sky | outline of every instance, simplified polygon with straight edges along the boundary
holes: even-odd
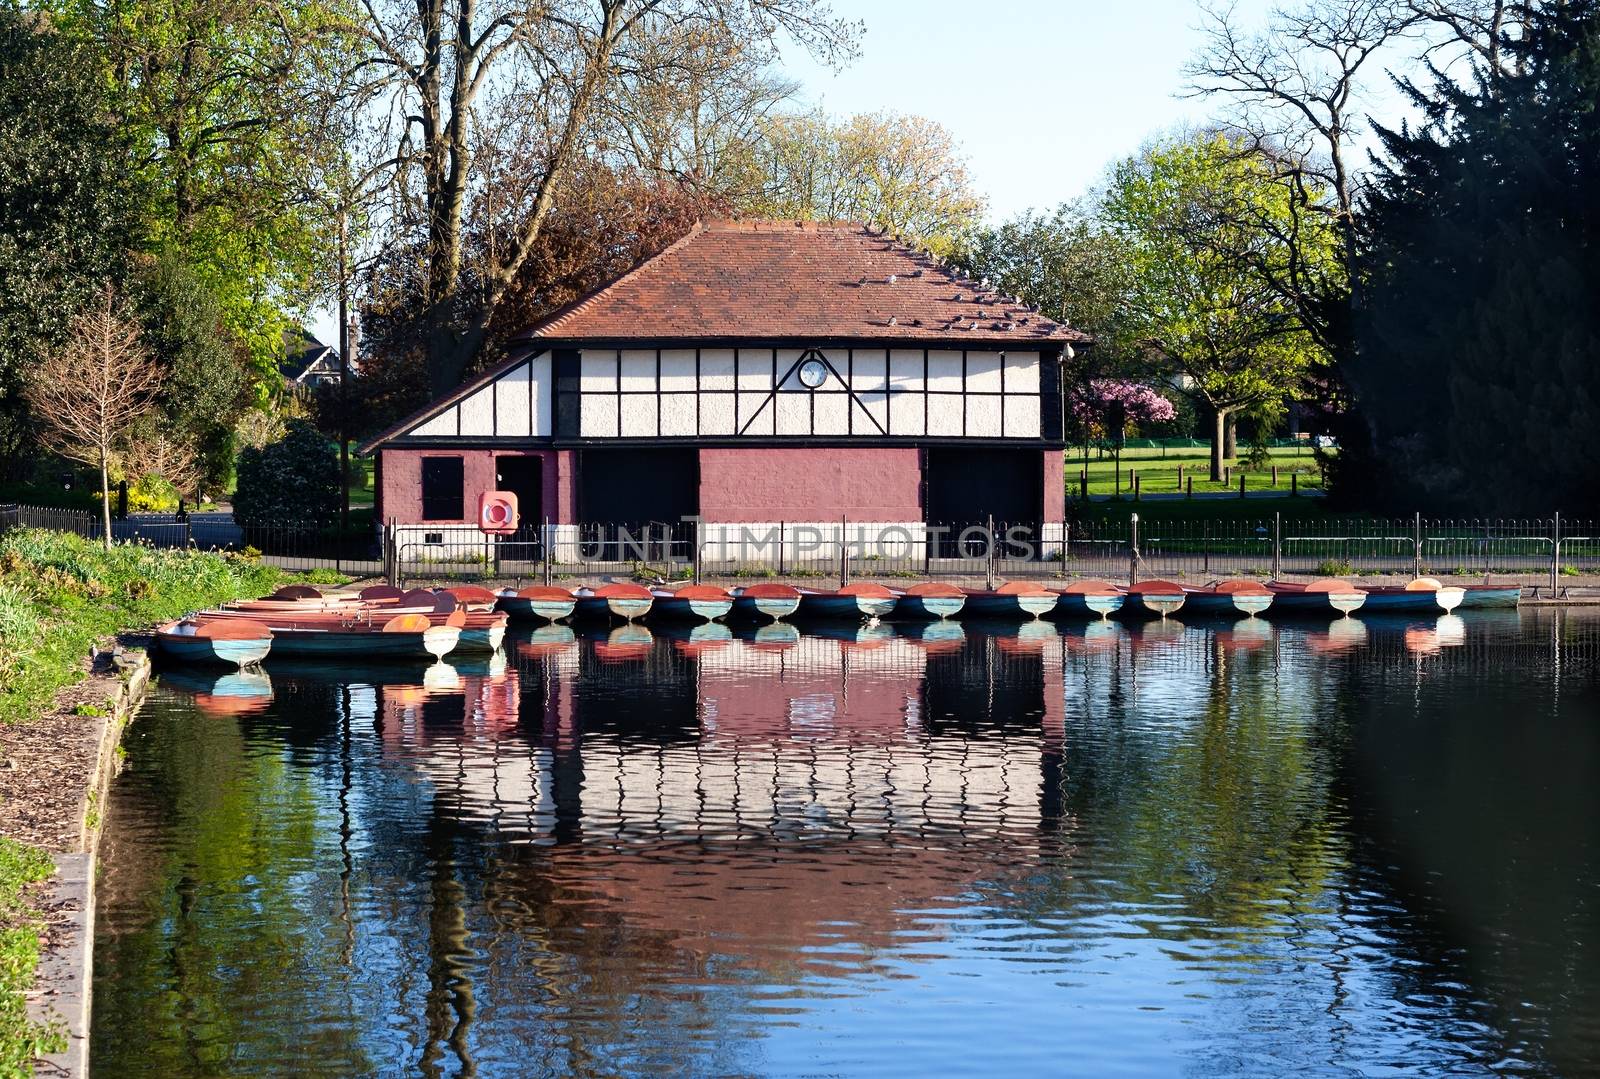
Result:
[[[1206,117],[1208,102],[1182,98],[1182,67],[1201,44],[1196,0],[859,0],[833,0],[837,14],[866,22],[859,60],[837,75],[794,47],[785,52],[783,70],[801,83],[804,101],[840,115],[887,110],[924,116],[946,126],[966,152],[975,187],[989,198],[989,216],[998,222],[1031,208],[1048,209],[1088,191],[1113,161],[1133,153],[1151,136]],[[1252,26],[1268,8],[1263,0],[1241,0],[1235,11]]]

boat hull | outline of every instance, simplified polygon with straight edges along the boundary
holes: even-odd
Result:
[[[1468,586],[1463,588],[1464,595],[1460,605],[1460,609],[1514,608],[1519,605],[1521,597],[1521,586],[1503,587]]]
[[[1274,598],[1273,593],[1243,592],[1221,592],[1195,591],[1186,594],[1185,609],[1195,614],[1227,616],[1242,614],[1252,617],[1263,613],[1273,606]]]
[[[461,630],[455,651],[473,653],[492,653],[499,650],[503,642],[506,631],[505,624],[482,627],[468,627]]]
[[[1349,592],[1275,592],[1272,610],[1273,614],[1290,615],[1317,615],[1340,614],[1346,615],[1363,608],[1367,601],[1367,593],[1353,589]]]
[[[806,616],[825,619],[845,619],[858,620],[872,617],[883,618],[895,610],[898,603],[894,597],[805,593],[800,600],[799,613]]]
[[[987,594],[968,594],[964,608],[964,613],[974,616],[1006,619],[1039,618],[1055,609],[1059,598],[1053,594],[1031,594],[991,593]]]
[[[225,639],[162,633],[157,635],[157,643],[162,653],[185,664],[241,668],[260,663],[272,650],[273,638],[251,639]]]
[[[1062,593],[1056,603],[1055,612],[1059,616],[1075,618],[1106,618],[1122,609],[1127,598],[1122,594],[1090,593]]]
[[[1145,592],[1143,593],[1129,593],[1122,609],[1122,613],[1149,618],[1166,618],[1174,614],[1185,606],[1187,597],[1184,593],[1164,592]]]
[[[539,623],[557,623],[572,616],[576,608],[576,601],[531,598],[512,596],[501,596],[496,605],[496,609],[504,612],[515,620]]]
[[[655,608],[663,617],[683,621],[693,621],[714,622],[728,615],[733,607],[733,599],[708,599],[702,598],[658,597],[655,602]]]
[[[423,660],[441,658],[455,649],[463,632],[457,627],[433,626],[423,632],[373,632],[365,633],[339,632],[315,629],[274,629],[274,653],[285,656],[320,657],[344,657],[363,660]]]
[[[1382,592],[1372,591],[1367,592],[1363,609],[1373,613],[1393,612],[1397,613],[1448,614],[1463,602],[1464,590],[1458,587],[1447,587],[1436,590],[1429,589],[1423,590]]]
[[[762,620],[777,621],[788,617],[797,611],[800,601],[799,597],[738,596],[733,600],[733,610],[742,616]]]
[[[579,597],[575,602],[575,613],[580,617],[606,620],[616,618],[629,622],[635,621],[646,616],[653,609],[654,599],[642,597]]]
[[[896,615],[910,619],[931,620],[942,620],[952,618],[959,614],[965,606],[966,596],[950,596],[905,594],[898,597],[894,610]]]

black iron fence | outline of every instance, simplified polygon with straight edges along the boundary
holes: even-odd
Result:
[[[240,525],[226,514],[136,515],[111,523],[114,539],[238,552],[299,572],[326,569],[348,577],[382,577],[399,583],[428,580],[496,580],[555,583],[621,577],[666,581],[693,579],[775,579],[831,585],[850,580],[945,579],[968,584],[991,584],[1007,580],[1100,577],[1124,581],[1162,577],[1199,582],[1230,576],[1283,577],[1432,576],[1518,585],[1557,595],[1570,585],[1600,575],[1600,522],[1555,517],[1531,519],[1330,518],[1164,519],[1105,522],[975,522],[888,524],[852,521],[729,525],[686,520],[596,525],[532,524],[513,536],[487,536],[471,525],[388,524],[367,534],[291,525]],[[94,513],[29,506],[0,506],[0,529],[39,526],[99,538],[102,523]]]
[[[112,539],[119,542],[141,542],[157,548],[188,548],[229,552],[252,557],[294,572],[330,571],[334,574],[356,578],[380,576],[386,564],[376,532],[342,532],[336,528],[292,523],[239,523],[228,513],[160,514],[129,514],[111,521]],[[15,527],[40,528],[73,533],[91,539],[100,539],[104,531],[101,515],[90,511],[12,504],[0,506],[0,533]]]

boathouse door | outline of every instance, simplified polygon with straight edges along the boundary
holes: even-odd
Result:
[[[518,531],[502,540],[517,545],[501,556],[516,559],[528,559],[540,557],[533,546],[538,540],[542,517],[542,480],[543,458],[531,455],[517,455],[495,457],[496,489],[513,493],[517,496],[520,521]]]

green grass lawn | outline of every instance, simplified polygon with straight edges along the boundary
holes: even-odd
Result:
[[[1191,477],[1193,493],[1237,493],[1241,459],[1235,458],[1224,462],[1234,470],[1229,484],[1213,483],[1209,478],[1209,453],[1204,449],[1126,449],[1119,460],[1108,453],[1102,458],[1097,448],[1091,450],[1087,468],[1090,496],[1115,496],[1119,491],[1126,498],[1132,498],[1133,473],[1137,473],[1142,495],[1187,493]],[[1301,488],[1320,488],[1320,470],[1310,446],[1273,450],[1272,463],[1278,467],[1278,489],[1287,495],[1291,486],[1290,473],[1298,473]],[[1082,446],[1066,449],[1065,478],[1069,496],[1078,496],[1085,467]],[[1257,471],[1246,469],[1246,490],[1272,490],[1271,467]]]
[[[350,461],[353,474],[359,470],[359,476],[352,475],[349,484],[350,507],[370,507],[374,504],[375,496],[374,477],[376,458],[357,458],[352,451]]]

